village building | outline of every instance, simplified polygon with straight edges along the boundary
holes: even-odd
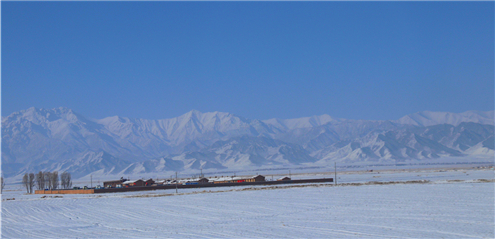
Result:
[[[255,182],[259,182],[266,181],[264,176],[260,175],[258,175],[251,177],[251,180],[255,180],[254,181]],[[254,182],[252,181],[250,181],[252,182]]]
[[[151,186],[156,182],[154,180],[150,179],[148,179],[148,180],[144,182],[144,186]]]
[[[146,183],[142,180],[140,179],[138,180],[126,181],[121,184],[125,187],[140,186],[144,186],[145,184]]]
[[[214,178],[210,178],[210,182],[217,183],[234,183],[253,182],[261,182],[266,181],[264,176],[260,175],[255,175],[257,176],[247,177],[226,177]]]
[[[291,180],[291,178],[286,176],[284,177],[280,177],[282,178],[277,179],[277,181],[287,181]]]
[[[236,180],[240,180],[240,177],[221,177],[217,178],[209,179],[209,182],[212,182],[216,184],[219,183],[232,183],[238,181]]]
[[[122,185],[123,182],[127,181],[127,179],[122,178],[119,180],[107,181],[103,182],[104,186],[104,188],[114,188],[118,186],[118,185]]]
[[[166,184],[167,181],[165,180],[158,180],[157,182],[156,180],[154,184],[157,185],[162,185]]]
[[[200,178],[199,180],[196,181],[199,183],[207,183],[210,181],[208,179],[203,177],[204,178]]]

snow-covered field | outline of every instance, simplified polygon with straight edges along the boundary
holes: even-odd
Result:
[[[10,185],[2,196],[2,238],[109,238],[132,237],[138,238],[189,237],[248,237],[305,238],[351,237],[448,238],[494,238],[494,169],[468,170],[457,169],[444,171],[434,170],[418,170],[405,172],[339,173],[339,183],[360,183],[372,181],[394,181],[431,180],[424,184],[400,184],[352,186],[348,185],[336,186],[325,184],[317,186],[276,188],[272,187],[233,187],[209,189],[182,189],[177,196],[174,190],[120,193],[97,195],[62,195],[62,199],[38,195],[27,195],[17,186]],[[295,175],[300,178],[316,175]],[[477,179],[486,179],[492,182],[483,182]],[[262,188],[267,190],[254,190]]]

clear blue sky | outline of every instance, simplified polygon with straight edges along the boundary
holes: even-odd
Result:
[[[194,109],[204,112],[215,111],[229,112],[254,119],[291,118],[323,114],[352,119],[396,119],[407,114],[425,110],[458,112],[494,110],[494,2],[2,2],[2,115],[33,107],[43,108],[68,107],[88,117],[99,118],[117,115],[126,117],[155,119],[175,117]]]

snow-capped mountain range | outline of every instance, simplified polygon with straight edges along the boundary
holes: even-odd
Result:
[[[494,158],[494,112],[467,111],[463,113],[431,112],[426,111],[405,116],[397,120],[378,121],[341,119],[325,115],[291,119],[278,119],[260,120],[244,118],[230,113],[218,112],[203,113],[194,110],[175,118],[158,120],[134,119],[116,116],[102,119],[90,119],[79,114],[70,109],[61,107],[53,109],[30,108],[2,118],[2,171],[5,176],[12,177],[23,173],[45,170],[71,171],[76,178],[95,172],[106,174],[131,174],[204,169],[241,169],[249,167],[270,167],[300,165],[325,165],[334,161],[351,163],[358,162],[394,162],[408,160],[433,160],[444,157],[462,157],[477,156]]]

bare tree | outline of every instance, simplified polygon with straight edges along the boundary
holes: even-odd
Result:
[[[51,173],[47,171],[45,171],[44,173],[43,171],[44,180],[44,184],[45,188],[50,190],[52,185],[51,178]]]
[[[71,177],[70,173],[66,172],[64,172],[60,175],[61,183],[61,187],[65,189],[68,189],[72,187]]]
[[[29,178],[27,177],[29,177],[27,173],[25,173],[25,175],[23,177],[22,182],[25,187],[26,187],[27,193],[30,193],[29,188],[29,183],[28,185],[29,181],[28,183]]]
[[[66,172],[62,172],[64,173],[61,173],[60,178],[60,185],[62,189],[67,189],[66,182]]]
[[[28,179],[29,190],[30,192],[28,193],[33,193],[33,190],[35,182],[35,175],[34,173],[30,173]]]
[[[57,189],[59,185],[59,180],[58,171],[55,171],[50,174],[51,180],[50,179],[51,185],[51,189]]]
[[[44,180],[44,176],[42,171],[39,171],[36,175],[36,185],[39,191],[40,190],[44,190],[45,185]]]
[[[0,178],[1,189],[0,193],[1,191],[2,193],[5,186],[5,182],[3,176]]]
[[[71,175],[70,173],[67,173],[66,180],[66,184],[68,189],[72,188],[72,184]]]

